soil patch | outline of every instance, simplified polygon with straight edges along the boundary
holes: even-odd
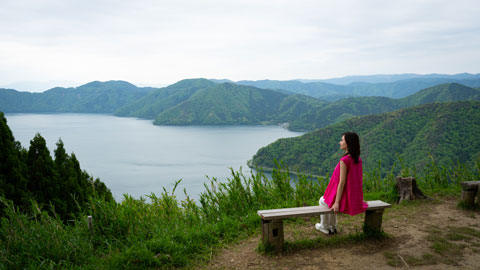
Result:
[[[369,240],[358,242],[346,241],[330,246],[312,249],[299,249],[274,255],[266,255],[256,251],[261,239],[261,231],[254,236],[224,249],[218,252],[207,265],[203,265],[198,269],[323,269],[397,269],[410,267],[416,269],[479,269],[480,255],[480,211],[467,211],[457,208],[457,199],[441,199],[418,201],[394,207],[385,211],[383,222],[383,229],[391,238],[384,240]],[[345,215],[338,216],[339,224],[339,231],[338,236],[327,236],[315,230],[314,226],[318,218],[285,222],[285,240],[291,242],[322,237],[339,237],[359,232],[362,226],[364,215],[352,217]]]

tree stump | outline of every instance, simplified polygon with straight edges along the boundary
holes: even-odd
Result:
[[[399,196],[397,203],[400,203],[405,200],[427,199],[428,197],[425,195],[423,193],[418,187],[416,183],[416,181],[414,177],[396,177],[396,185]]]
[[[478,189],[480,184],[480,181],[466,181],[460,183],[462,188],[461,200],[464,202],[466,207],[470,208],[474,207],[474,200],[478,193]],[[479,198],[479,207],[480,205],[480,196],[478,196]]]

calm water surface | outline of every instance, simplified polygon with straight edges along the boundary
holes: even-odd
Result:
[[[82,168],[95,178],[100,178],[111,190],[117,200],[121,200],[124,194],[128,194],[136,198],[153,193],[160,195],[164,186],[170,193],[176,180],[183,179],[175,193],[179,199],[185,198],[183,191],[184,187],[190,197],[197,199],[204,190],[203,184],[209,180],[205,176],[214,177],[222,181],[231,175],[229,168],[236,170],[243,168],[244,173],[248,175],[250,171],[246,164],[247,160],[251,159],[258,149],[271,143],[280,138],[298,136],[303,133],[292,132],[277,126],[192,126],[182,127],[154,126],[150,120],[141,120],[133,118],[120,118],[109,115],[87,114],[7,114],[6,118],[16,140],[21,142],[23,147],[28,148],[35,134],[39,133],[46,139],[48,147],[52,155],[57,141],[61,138],[68,153],[74,152],[80,162]]]

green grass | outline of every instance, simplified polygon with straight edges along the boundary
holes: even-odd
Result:
[[[459,241],[463,240],[468,241],[466,240],[471,240],[472,238],[463,234],[452,232],[451,232],[446,235],[448,236],[446,236],[449,241]]]
[[[291,180],[289,170],[280,167],[273,170],[271,179],[260,172],[246,178],[241,172],[233,171],[231,177],[223,181],[212,178],[207,184],[198,202],[187,196],[180,202],[175,195],[177,183],[172,191],[165,190],[159,195],[150,194],[148,204],[146,199],[135,199],[126,195],[121,203],[92,199],[77,217],[66,223],[51,214],[52,209],[41,209],[33,202],[34,212],[22,212],[9,202],[2,199],[3,213],[0,218],[0,270],[8,269],[167,269],[188,268],[209,261],[212,255],[222,247],[259,232],[261,222],[256,210],[319,204],[317,199],[323,195],[327,182],[324,178],[312,178],[299,174],[296,181]],[[460,182],[479,178],[478,162],[475,166],[459,166],[448,169],[439,169],[416,178],[418,185],[426,194],[452,194],[458,198]],[[378,172],[366,173],[364,179],[364,200],[382,200],[392,202],[396,200],[393,174],[382,176]],[[360,232],[327,238],[301,239],[285,243],[285,252],[304,249],[321,248],[348,243],[356,243],[364,241],[378,241]],[[440,240],[432,240],[432,254],[446,254],[452,246],[456,242],[480,238],[480,231],[466,227],[458,230],[451,228],[451,233]],[[423,201],[403,203],[395,207],[409,209]],[[86,219],[89,214],[93,217],[93,234],[89,231]],[[416,260],[429,261],[431,255],[423,255],[427,257],[404,258],[412,262]],[[259,250],[268,251],[268,247],[260,247]],[[302,222],[300,218],[288,222]]]
[[[428,253],[425,253],[420,256],[405,255],[403,256],[399,254],[389,251],[385,251],[384,255],[387,260],[387,264],[394,267],[403,267],[406,265],[405,264],[402,260],[402,259],[410,266],[433,265],[437,264],[438,260],[436,256],[432,254]]]
[[[453,233],[458,234],[462,234],[467,236],[471,236],[480,239],[480,229],[475,229],[470,227],[464,226],[460,227],[449,227],[449,230]]]
[[[407,256],[407,258],[405,259],[408,264],[414,266],[425,265],[429,265],[436,264],[436,260],[435,256],[429,253],[424,253],[426,254],[422,254],[420,257],[411,256]]]
[[[458,202],[457,207],[464,210],[471,210],[476,211],[480,209],[480,205],[478,203],[474,203],[473,205],[468,204],[464,201],[462,200]]]

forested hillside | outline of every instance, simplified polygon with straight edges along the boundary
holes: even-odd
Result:
[[[265,147],[261,148],[249,163],[253,166],[270,168],[274,166],[274,160],[282,161],[294,171],[323,175],[330,173],[341,156],[338,143],[344,131],[355,131],[360,135],[362,148],[362,156],[365,170],[373,170],[380,162],[383,168],[390,168],[397,162],[396,169],[400,168],[399,160],[404,161],[403,166],[415,167],[419,172],[423,171],[432,158],[440,165],[451,165],[458,161],[463,163],[470,164],[480,157],[480,141],[477,137],[480,132],[480,101],[463,101],[447,103],[434,103],[402,109],[397,111],[383,114],[357,117],[317,130],[295,138],[281,139]]]
[[[70,155],[66,152],[62,141],[58,140],[57,147],[54,151],[53,159],[44,139],[39,133],[31,141],[28,149],[23,148],[20,143],[15,141],[4,114],[0,111],[0,196],[12,201],[23,210],[31,210],[31,199],[48,208],[52,205],[55,212],[64,220],[79,212],[92,196],[97,197],[102,197],[109,201],[114,200],[110,191],[99,179],[94,180],[89,174],[81,169],[80,164],[73,153]]]
[[[230,124],[272,124],[288,122],[296,118],[300,114],[321,106],[326,103],[310,97],[294,95],[292,96],[286,94],[271,90],[245,86],[228,83],[223,83],[199,90],[187,100],[157,115],[154,124],[161,125],[207,125]]]
[[[460,84],[454,83],[445,84],[439,85],[422,90],[414,94],[398,100],[399,106],[401,107],[405,107],[418,105],[435,102],[447,102],[451,101],[472,100],[480,100],[480,91],[477,89],[465,86]]]
[[[217,83],[204,79],[192,79],[181,81],[171,86],[154,91],[143,98],[118,110],[116,116],[130,116],[151,119],[155,119],[154,124],[159,125],[213,125],[246,124],[269,124],[288,123],[289,130],[312,130],[356,116],[388,112],[401,108],[432,102],[440,102],[462,100],[480,100],[480,91],[475,89],[454,83],[439,85],[422,90],[411,96],[401,99],[394,99],[383,97],[352,97],[333,102],[326,102],[303,95],[291,95],[272,90],[226,83]],[[292,81],[292,85],[299,82]]]
[[[316,108],[300,115],[289,123],[289,129],[294,130],[311,130],[324,127],[330,124],[336,123],[349,118],[356,116],[381,113],[393,111],[402,108],[435,102],[443,102],[465,100],[480,100],[480,90],[454,83],[448,83],[424,89],[410,96],[400,99],[394,99],[383,97],[362,97],[348,98],[327,104],[320,108]]]
[[[235,82],[238,84],[251,86],[260,88],[265,89],[282,90],[289,91],[293,93],[305,95],[314,97],[319,99],[328,100],[336,100],[344,98],[350,96],[354,96],[351,88],[347,86],[331,84],[322,82],[313,82],[305,83],[295,80],[286,81],[268,80],[260,80],[258,81],[241,81]]]
[[[178,82],[167,87],[158,89],[139,99],[129,104],[117,109],[115,113],[116,116],[126,116],[150,119],[154,119],[162,112],[174,106],[175,106],[191,97],[194,93],[200,89],[206,88],[215,85],[215,83],[206,79],[187,79]]]
[[[159,89],[138,100],[119,109],[114,115],[121,116],[130,116],[151,119],[155,119],[154,124],[159,125],[223,125],[246,124],[273,124],[289,122],[302,114],[326,104],[326,102],[302,95],[293,95],[272,90],[226,83],[217,83],[204,79],[187,79],[167,87]]]
[[[121,81],[116,81],[100,82],[96,81],[74,88],[63,88],[57,87],[41,93],[20,92],[12,89],[0,89],[0,111],[7,113],[13,113],[58,112],[98,113],[112,113],[120,107],[142,97],[155,88],[139,88],[127,82]]]

